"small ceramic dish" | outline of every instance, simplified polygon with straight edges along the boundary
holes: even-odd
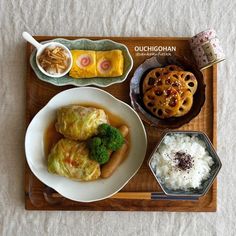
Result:
[[[118,49],[122,51],[124,58],[124,70],[123,75],[119,76],[120,77],[106,78],[99,77],[93,78],[83,78],[75,79],[71,77],[67,74],[62,77],[58,78],[53,78],[46,75],[39,69],[36,63],[36,50],[33,51],[30,57],[30,63],[32,68],[39,79],[57,86],[71,85],[78,86],[83,86],[94,85],[100,87],[106,87],[114,84],[124,82],[127,77],[133,66],[133,60],[131,56],[127,47],[123,44],[118,43],[108,39],[100,40],[79,39],[75,40],[69,40],[61,38],[57,38],[49,41],[42,42],[42,44],[51,43],[49,42],[60,43],[66,47],[70,50],[76,50],[74,49],[83,50],[106,51],[111,50]]]
[[[36,47],[36,51],[37,50],[35,58],[36,64],[41,73],[46,76],[49,77],[57,78],[65,76],[70,70],[72,66],[72,55],[70,51],[67,47],[60,43],[56,42],[50,42],[43,44],[40,43],[35,40],[29,33],[25,32],[22,33],[23,38],[29,42]],[[45,51],[43,50],[48,49],[46,48],[53,49],[57,47],[62,48],[65,52],[67,59],[68,64],[66,69],[63,72],[59,73],[50,73],[43,69],[38,59],[39,59],[40,55]]]
[[[142,120],[148,124],[148,125],[156,127],[162,129],[173,129],[178,128],[185,124],[189,122],[200,113],[202,107],[205,101],[205,85],[202,73],[195,65],[185,58],[180,56],[175,55],[173,56],[169,56],[165,57],[159,56],[152,57],[144,61],[144,63],[139,66],[136,70],[131,80],[130,85],[130,95],[131,103],[133,107],[138,113]],[[173,117],[166,119],[161,119],[156,117],[149,112],[145,107],[142,100],[143,95],[141,90],[143,80],[149,71],[154,68],[167,66],[168,65],[176,65],[182,67],[185,71],[189,71],[193,73],[198,81],[198,85],[197,90],[193,97],[193,104],[191,109],[186,115],[179,117]]]
[[[166,131],[162,136],[159,142],[153,151],[149,158],[148,163],[149,167],[155,178],[165,194],[169,196],[183,196],[196,197],[200,197],[204,195],[208,192],[214,181],[217,175],[220,170],[222,165],[220,159],[217,154],[210,140],[205,133],[197,131]],[[192,188],[188,190],[183,190],[179,189],[175,190],[168,188],[160,177],[156,174],[155,169],[159,167],[155,165],[153,161],[154,155],[159,149],[164,141],[165,137],[169,135],[173,135],[174,134],[184,134],[191,137],[195,136],[202,141],[205,145],[206,146],[206,150],[212,158],[213,162],[213,164],[210,168],[210,170],[209,177],[201,182],[201,187],[199,188]]]
[[[41,72],[46,76],[54,78],[60,78],[64,76],[69,73],[70,70],[72,66],[72,55],[69,49],[62,44],[60,43],[55,42],[51,42],[43,45],[37,50],[36,59],[36,63]],[[41,66],[38,59],[45,49],[50,48],[55,49],[53,48],[59,47],[65,50],[66,54],[68,58],[68,65],[66,69],[61,73],[59,73],[51,74],[44,70]]]

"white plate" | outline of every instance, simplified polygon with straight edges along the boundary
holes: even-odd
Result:
[[[140,118],[134,110],[130,106],[114,97],[108,93],[102,90],[95,88],[86,87],[82,88],[75,88],[63,91],[52,98],[44,108],[38,112],[31,122],[26,132],[25,145],[26,158],[30,168],[36,177],[45,184],[54,189],[66,198],[77,201],[84,202],[89,202],[101,200],[109,197],[119,191],[135,174],[141,166],[145,157],[147,146],[147,139],[145,129]],[[101,179],[89,182],[80,182],[71,180],[67,178],[52,174],[47,171],[47,163],[44,151],[44,133],[50,123],[55,119],[56,111],[59,107],[76,103],[93,103],[100,104],[114,114],[122,118],[130,128],[131,145],[128,156],[126,159],[114,173],[112,176],[107,179]]]

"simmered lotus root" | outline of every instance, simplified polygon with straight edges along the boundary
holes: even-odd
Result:
[[[150,71],[145,78],[142,85],[143,87],[143,95],[144,93],[143,101],[146,108],[154,115],[162,119],[172,117],[178,117],[186,115],[191,109],[193,102],[193,96],[197,89],[198,84],[195,76],[190,72],[185,71],[180,67],[174,65],[170,65],[163,68],[157,68]]]
[[[158,68],[151,70],[144,79],[142,86],[143,84],[143,92],[144,94],[147,90],[151,89],[159,78],[159,77],[163,75],[163,68]]]
[[[188,90],[188,88],[184,80],[182,79],[180,73],[179,76],[177,71],[173,71],[175,72],[171,72],[166,75],[161,77],[156,81],[155,86],[158,86],[165,85],[173,87],[181,96],[184,91]]]
[[[181,77],[185,82],[188,88],[191,92],[194,95],[197,89],[198,83],[196,78],[193,73],[185,71],[181,72],[180,71]]]
[[[163,68],[168,72],[175,71],[184,71],[182,68],[176,65],[169,65]]]
[[[143,101],[145,105],[146,108],[154,115],[162,119],[171,117],[175,115],[178,111],[180,107],[181,103],[181,99],[179,93],[173,88],[169,86],[163,85],[162,86],[154,87],[149,90],[144,94]]]
[[[148,90],[152,88],[156,82],[157,81],[159,81],[159,78],[166,75],[172,71],[180,71],[184,70],[182,68],[175,65],[169,65],[163,68],[157,68],[150,71],[146,76],[143,82],[143,93],[144,93]]]
[[[178,111],[177,112],[174,116],[177,117],[183,116],[187,114],[190,110],[192,106],[193,102],[193,95],[190,91],[186,90],[186,91],[182,93],[181,98],[181,104]]]

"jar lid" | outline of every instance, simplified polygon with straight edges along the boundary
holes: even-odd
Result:
[[[213,29],[210,29],[203,31],[194,36],[190,39],[190,47],[193,49],[206,42],[216,37],[216,31]]]

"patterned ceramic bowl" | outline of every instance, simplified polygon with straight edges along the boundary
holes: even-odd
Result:
[[[157,181],[160,186],[165,194],[169,196],[183,196],[196,197],[200,197],[204,195],[208,192],[214,181],[222,165],[220,160],[210,140],[205,133],[196,131],[166,131],[160,140],[160,141],[154,149],[152,153],[148,162],[149,167]],[[155,173],[155,168],[158,168],[158,166],[154,167],[153,161],[154,155],[154,154],[160,147],[164,140],[166,136],[170,135],[174,135],[172,134],[184,134],[190,136],[195,136],[199,139],[205,144],[206,148],[206,150],[212,158],[213,162],[213,164],[210,168],[210,176],[206,180],[202,181],[201,186],[201,188],[194,188],[187,190],[189,191],[181,190],[174,190],[167,187],[166,186],[162,179]]]
[[[131,56],[127,47],[123,44],[118,43],[111,40],[106,39],[102,40],[95,40],[95,41],[87,39],[68,40],[66,39],[58,38],[49,41],[41,42],[43,43],[56,42],[60,43],[64,45],[71,50],[75,49],[82,50],[93,50],[97,51],[100,50],[102,51],[118,49],[122,51],[124,58],[124,72],[122,76],[111,78],[102,78],[98,77],[94,78],[78,79],[74,79],[68,75],[68,74],[62,77],[58,78],[53,78],[46,75],[41,72],[38,67],[36,63],[36,50],[33,51],[30,57],[30,63],[32,68],[39,79],[46,82],[53,84],[57,86],[71,85],[78,86],[83,86],[94,85],[100,87],[106,87],[114,84],[123,82],[127,77],[133,66],[133,60]]]
[[[139,66],[136,70],[131,80],[130,85],[130,93],[131,103],[134,108],[144,122],[151,126],[153,126],[162,129],[173,129],[178,128],[185,124],[189,122],[200,113],[202,107],[205,101],[205,85],[202,73],[195,65],[188,60],[186,58],[174,55],[174,56],[163,57],[161,56],[155,56],[148,59],[144,61],[144,63]],[[198,82],[197,90],[193,97],[193,104],[191,109],[186,115],[179,117],[173,117],[166,119],[161,119],[156,117],[149,112],[145,107],[143,103],[142,82],[148,72],[154,68],[167,66],[168,65],[174,65],[181,66],[184,70],[192,72],[195,76]]]

